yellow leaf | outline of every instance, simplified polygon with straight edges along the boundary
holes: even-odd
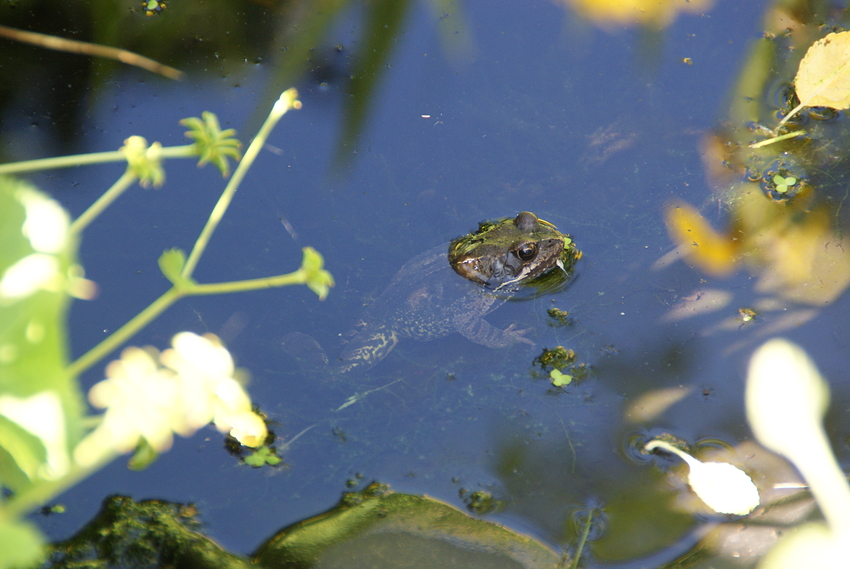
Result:
[[[815,43],[809,48],[801,62],[795,80],[796,91],[802,105],[809,106],[823,106],[841,110],[850,108],[850,31],[830,34]]]
[[[717,276],[723,276],[732,272],[736,267],[739,246],[738,242],[714,230],[708,222],[695,208],[683,202],[671,205],[667,209],[665,218],[668,231],[673,241],[681,247],[688,260],[707,273]]]
[[[712,0],[560,0],[561,2],[571,6],[582,16],[601,26],[614,28],[625,25],[636,24],[663,28],[671,23],[679,12],[685,12],[698,13],[711,7]]]

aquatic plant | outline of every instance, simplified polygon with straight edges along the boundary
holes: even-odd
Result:
[[[292,88],[282,94],[228,182],[188,257],[180,248],[167,249],[159,258],[159,268],[172,286],[135,317],[75,361],[68,362],[67,308],[72,298],[90,298],[95,286],[83,277],[83,270],[76,259],[77,243],[84,229],[133,184],[160,185],[166,180],[162,163],[165,158],[194,157],[217,166],[225,177],[230,173],[228,159],[238,159],[239,144],[232,130],[221,130],[217,118],[211,113],[182,121],[193,144],[168,148],[132,135],[119,151],[0,165],[0,237],[5,246],[0,253],[0,485],[5,493],[0,504],[0,567],[27,566],[37,563],[43,554],[43,536],[22,517],[123,453],[137,451],[130,464],[141,468],[170,447],[175,433],[187,437],[210,422],[245,446],[259,448],[264,463],[276,462],[269,451],[261,453],[268,435],[264,419],[254,410],[229,353],[216,336],[182,332],[173,337],[172,347],[161,352],[151,347],[128,347],[106,367],[105,378],[91,389],[87,397],[93,407],[105,410],[101,415],[87,415],[77,377],[118,348],[177,300],[186,296],[254,290],[304,283],[323,300],[334,281],[316,250],[305,248],[301,268],[291,273],[250,280],[216,283],[197,283],[192,273],[240,184],[275,124],[288,110],[301,107]],[[60,205],[28,183],[1,175],[111,161],[127,161],[127,171],[74,222]]]

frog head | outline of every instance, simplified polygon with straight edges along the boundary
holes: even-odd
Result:
[[[492,291],[513,294],[525,285],[533,284],[557,268],[565,278],[581,255],[568,235],[560,233],[554,225],[541,219],[529,212],[521,212],[516,217],[481,223],[477,231],[454,240],[449,244],[448,258],[453,269],[461,276]]]

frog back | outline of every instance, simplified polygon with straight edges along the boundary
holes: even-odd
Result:
[[[382,359],[402,337],[424,340],[434,339],[456,331],[458,318],[466,318],[471,314],[481,316],[493,310],[501,301],[497,296],[459,276],[450,266],[447,256],[448,243],[427,251],[411,259],[397,272],[386,289],[367,309],[359,330],[345,348],[340,357],[343,372],[358,367],[364,370]]]

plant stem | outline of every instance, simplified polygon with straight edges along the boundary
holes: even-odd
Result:
[[[182,79],[183,75],[181,71],[130,51],[113,47],[38,33],[0,26],[0,36],[48,49],[97,57],[112,59],[150,71],[175,80]]]
[[[569,569],[577,569],[583,549],[586,543],[591,527],[595,509],[591,508],[588,513],[588,517],[586,522],[579,542],[577,546],[575,555]]]
[[[791,132],[782,135],[773,137],[759,142],[750,144],[749,147],[754,149],[759,148],[782,141],[788,139],[796,137],[805,134],[805,130],[799,130]]]
[[[111,162],[117,162],[126,161],[126,156],[121,150],[111,151],[24,161],[5,164],[0,165],[0,174],[7,174],[37,171]],[[197,156],[193,145],[185,145],[162,148],[159,153],[162,158],[176,158]]]
[[[300,269],[292,273],[255,279],[219,283],[203,284],[196,284],[185,290],[186,296],[217,294],[226,293],[250,291],[299,284],[304,284],[306,281],[306,275],[304,271]]]
[[[67,371],[74,378],[116,349],[180,298],[185,295],[185,291],[180,291],[176,287],[172,287],[142,311],[116,331],[69,365]]]
[[[129,168],[103,195],[72,223],[70,229],[72,233],[78,234],[128,188],[139,178],[135,175]]]
[[[304,270],[300,269],[288,274],[255,279],[218,283],[186,285],[182,288],[172,287],[150,305],[123,326],[68,366],[68,371],[71,375],[75,376],[90,368],[95,363],[108,355],[178,300],[184,297],[250,291],[306,283],[306,274]]]
[[[300,103],[296,100],[297,93],[296,89],[289,89],[282,94],[254,139],[249,146],[218,201],[196,242],[182,271],[182,277],[190,278],[212,235],[227,209],[244,177],[275,125],[288,110],[300,107]]]
[[[807,105],[801,102],[798,106],[791,110],[778,124],[773,130],[774,133],[778,132],[779,130],[786,122],[797,114]]]

